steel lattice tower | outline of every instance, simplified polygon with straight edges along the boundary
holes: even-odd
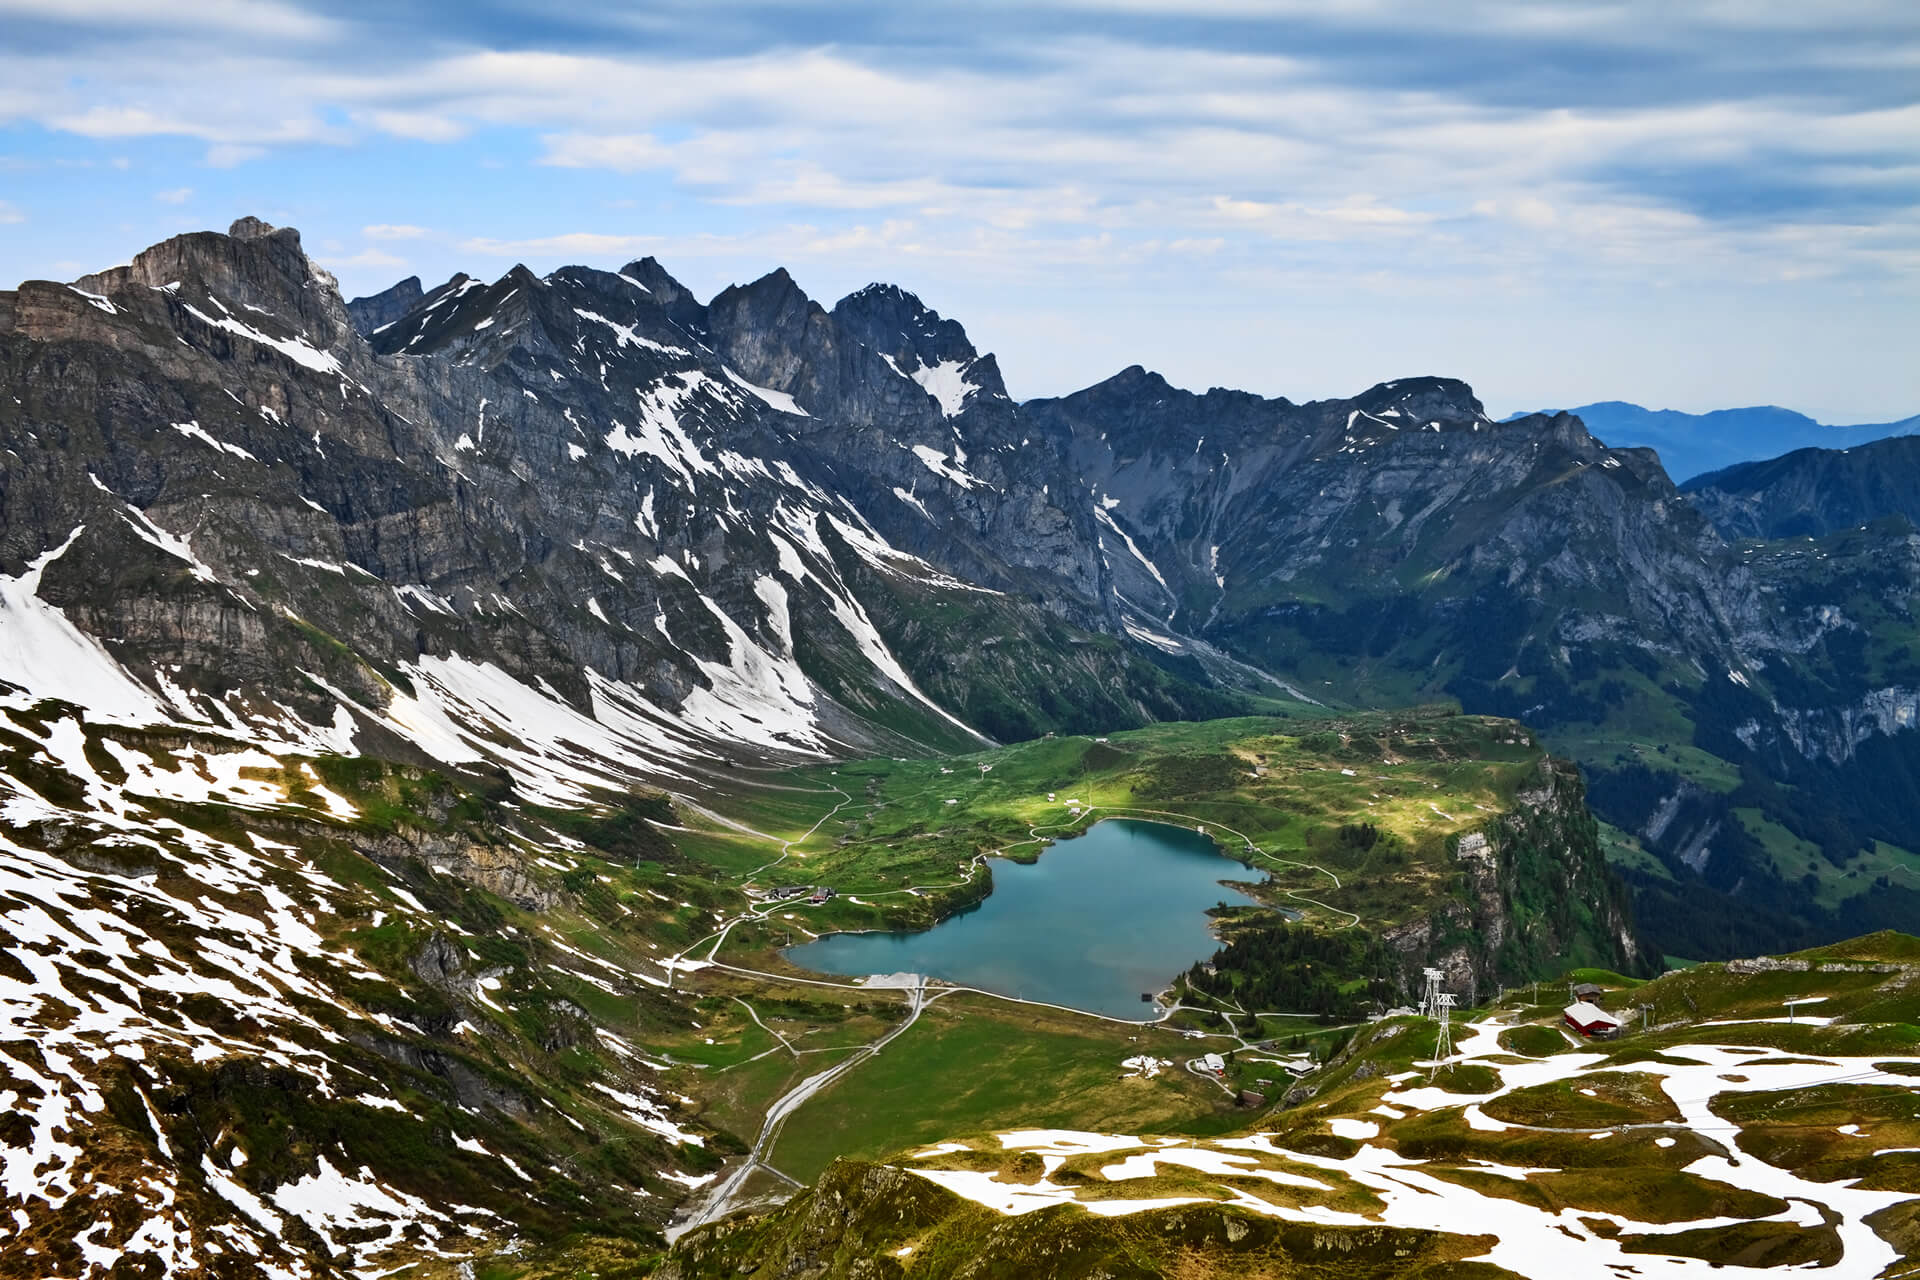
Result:
[[[1423,970],[1425,978],[1425,987],[1421,1000],[1419,1011],[1422,1016],[1432,1017],[1437,1016],[1437,997],[1440,992],[1440,983],[1443,977],[1442,971],[1429,967]]]
[[[1457,998],[1454,993],[1436,992],[1434,996],[1435,1004],[1434,1016],[1438,1024],[1435,1051],[1428,1082],[1432,1082],[1442,1061],[1452,1054],[1450,1015]]]

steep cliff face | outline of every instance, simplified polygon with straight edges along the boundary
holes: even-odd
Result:
[[[410,276],[378,294],[355,299],[348,303],[349,316],[356,331],[364,337],[369,337],[397,321],[421,303],[425,295],[419,276]]]
[[[1475,1004],[1498,987],[1550,976],[1572,966],[1596,966],[1631,975],[1650,975],[1660,970],[1658,956],[1634,931],[1625,886],[1606,861],[1578,768],[1571,761],[1544,758],[1534,779],[1516,793],[1514,807],[1482,830],[1458,837],[1452,852],[1457,868],[1456,893],[1428,916],[1388,930],[1385,937],[1412,989],[1418,991],[1420,969],[1433,966],[1445,974],[1443,988],[1460,994],[1463,1005]]]
[[[1494,424],[1465,385],[1440,378],[1385,383],[1354,399],[1301,405],[1217,390],[1195,397],[1137,369],[1086,392],[1031,408],[1071,434],[1078,463],[1133,568],[1118,581],[1129,599],[1168,628],[1196,633],[1277,670],[1311,672],[1354,694],[1452,691],[1468,702],[1504,700],[1494,688],[1509,672],[1552,687],[1577,650],[1619,646],[1714,661],[1729,650],[1731,598],[1740,591],[1712,562],[1722,550],[1710,527],[1682,502],[1650,453],[1607,449],[1565,414]],[[1569,693],[1545,686],[1533,706],[1550,721],[1577,710]]]

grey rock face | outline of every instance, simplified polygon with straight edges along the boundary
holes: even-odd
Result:
[[[1842,449],[1803,449],[1766,461],[1746,463],[1697,477],[1683,486],[1683,491],[1727,539],[1822,537],[1882,520],[1903,520],[1910,526],[1920,527],[1920,437],[1902,436]]]
[[[1045,660],[993,664],[920,621],[931,609],[1027,654],[1093,639],[1056,619],[1099,627],[1109,615],[1087,510],[1059,461],[1033,469],[1011,459],[1016,415],[989,364],[965,349],[981,386],[949,419],[936,397],[839,327],[782,274],[701,307],[650,259],[617,274],[572,267],[542,279],[519,267],[491,285],[459,276],[404,306],[417,281],[357,303],[358,321],[291,231],[244,219],[230,235],[184,235],[73,286],[33,281],[0,306],[0,372],[12,390],[0,426],[16,457],[0,522],[0,571],[13,572],[64,546],[40,572],[38,596],[100,642],[168,715],[310,741],[316,734],[414,758],[514,761],[501,733],[499,697],[516,699],[514,734],[527,735],[554,796],[638,776],[666,777],[718,750],[778,757],[981,742],[964,717],[976,682],[1016,707],[1048,677]],[[1145,658],[1112,644],[1072,648],[1087,695],[1054,700],[1095,727],[1201,708]],[[414,705],[439,707],[461,743],[421,728]],[[945,323],[943,356],[965,337]],[[1038,733],[1045,715],[1006,724]]]
[[[354,299],[347,303],[348,312],[355,329],[364,337],[369,337],[400,318],[420,304],[424,296],[422,285],[418,276],[410,276],[378,294]]]

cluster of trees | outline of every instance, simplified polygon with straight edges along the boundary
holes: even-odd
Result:
[[[1324,1024],[1358,1018],[1392,1002],[1398,991],[1397,970],[1391,955],[1375,936],[1356,929],[1328,933],[1274,919],[1240,930],[1212,957],[1213,974],[1197,963],[1186,975],[1187,985],[1196,992],[1231,998],[1249,1010],[1314,1013]]]

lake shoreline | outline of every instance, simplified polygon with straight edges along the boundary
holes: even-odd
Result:
[[[782,960],[805,972],[843,978],[902,971],[921,973],[936,981],[1129,1021],[1153,1021],[1167,1013],[1157,998],[1187,967],[1208,957],[1221,945],[1212,912],[1221,905],[1264,907],[1253,891],[1258,883],[1220,877],[1215,858],[1255,871],[1251,863],[1230,855],[1212,832],[1165,818],[1103,815],[1071,834],[1048,838],[1030,862],[999,855],[1008,865],[992,875],[989,893],[914,930],[839,930],[781,950]]]

